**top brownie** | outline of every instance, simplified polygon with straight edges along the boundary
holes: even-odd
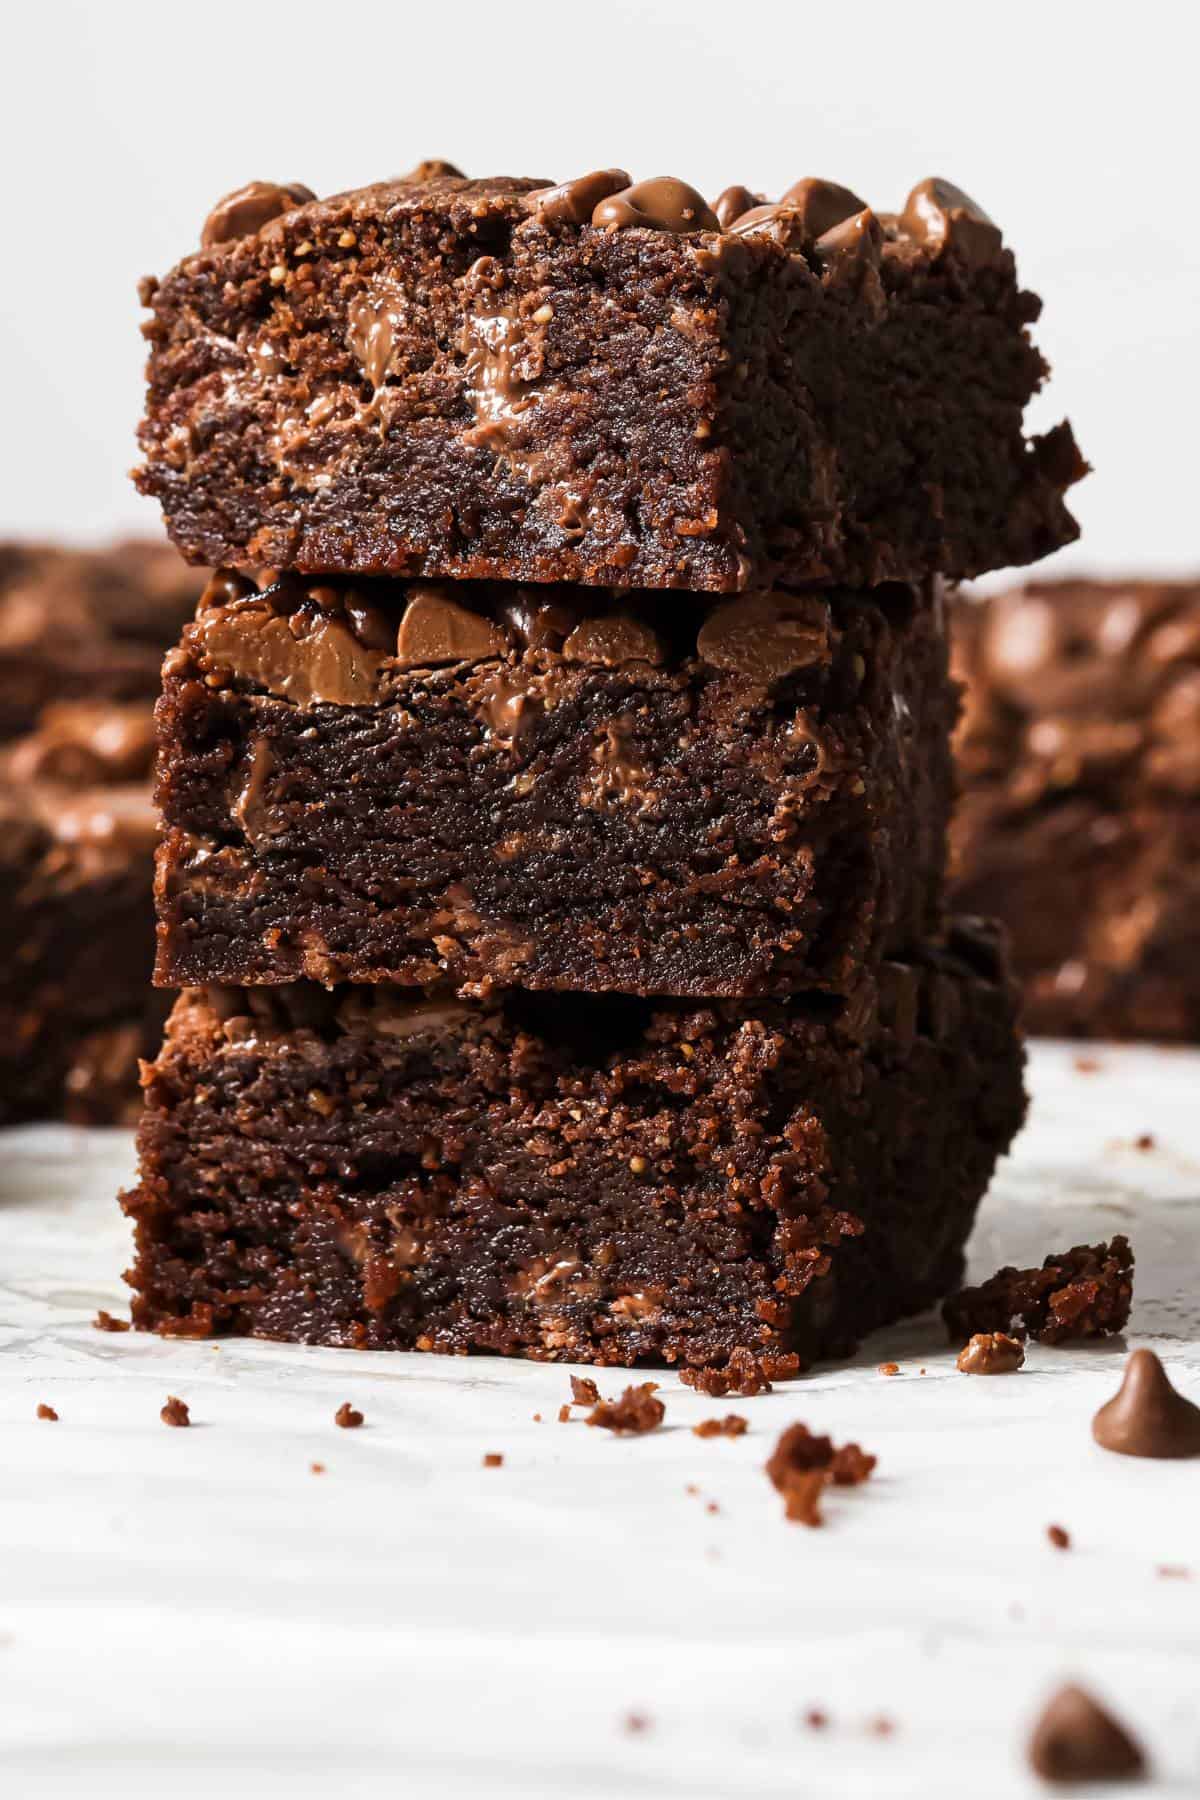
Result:
[[[508,178],[480,181],[427,171],[318,202],[306,189],[254,183],[220,203],[205,225],[201,249],[143,291],[151,351],[138,487],[161,502],[172,539],[191,562],[257,570],[496,579],[732,592],[769,585],[965,576],[1037,559],[1078,535],[1063,493],[1086,470],[1067,426],[1026,439],[1021,414],[1047,370],[1027,331],[1041,304],[1018,287],[1013,257],[984,213],[946,181],[922,181],[897,215],[873,213],[861,198],[829,181],[801,180],[776,205],[731,188],[710,208],[696,191],[668,177],[631,186],[624,171],[599,171],[556,187]]]

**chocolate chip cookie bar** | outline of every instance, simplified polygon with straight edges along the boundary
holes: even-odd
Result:
[[[152,701],[157,692],[162,657],[194,610],[204,581],[164,542],[133,540],[95,551],[19,542],[0,543],[0,738],[8,739],[34,729],[45,705],[75,700]]]
[[[959,747],[964,793],[954,832],[955,890],[960,904],[988,910],[1008,926],[1030,1029],[1054,1035],[1200,1041],[1200,584],[1196,583],[1075,581],[1035,584],[959,608],[956,657],[967,691]]]
[[[0,1125],[32,1117],[63,1116],[81,1124],[132,1123],[138,1111],[138,1057],[153,1055],[168,1005],[149,985],[154,941],[152,886],[156,823],[150,801],[149,767],[153,742],[151,710],[143,703],[64,702],[45,711],[37,731],[11,744],[0,757],[0,1078]]]
[[[851,997],[714,1003],[514,992],[477,1001],[386,986],[192,989],[178,1000],[159,1060],[147,1070],[138,1185],[123,1201],[136,1226],[134,1322],[172,1335],[226,1332],[367,1349],[482,1350],[541,1359],[626,1364],[647,1360],[768,1378],[849,1349],[881,1323],[923,1308],[955,1285],[977,1201],[1023,1117],[1021,1058],[1009,986],[991,934],[962,922],[943,939],[863,976]]]
[[[262,591],[228,574],[216,578],[163,673],[158,794],[166,830],[158,864],[159,982],[169,985],[376,981],[421,985],[439,981],[476,996],[498,986],[725,998],[851,987],[863,966],[937,928],[953,776],[949,740],[958,698],[949,677],[941,586],[885,584],[868,595],[835,591],[693,598],[508,584],[280,579]]]
[[[172,537],[189,561],[249,570],[518,580],[727,593],[828,580],[853,587],[942,573],[955,578],[1036,559],[1077,536],[1063,494],[1085,469],[1066,425],[1029,439],[1021,415],[1047,370],[1028,333],[1040,303],[1018,287],[1013,256],[984,212],[947,181],[921,181],[896,214],[877,213],[844,186],[806,177],[774,204],[735,187],[714,205],[673,177],[632,184],[624,170],[603,170],[557,185],[514,179],[475,181],[424,169],[415,176],[316,201],[307,189],[254,182],[215,208],[198,251],[143,289],[150,351],[139,488],[160,502]]]

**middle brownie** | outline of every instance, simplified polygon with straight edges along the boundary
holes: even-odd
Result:
[[[475,995],[497,986],[738,998],[814,987],[843,992],[868,960],[921,939],[937,922],[952,778],[948,736],[956,713],[940,588],[889,584],[865,594],[764,592],[704,607],[642,592],[612,612],[612,596],[583,588],[387,582],[331,585],[287,576],[259,592],[239,577],[217,576],[166,666],[159,712],[159,800],[166,828],[158,868],[160,984],[450,980]]]

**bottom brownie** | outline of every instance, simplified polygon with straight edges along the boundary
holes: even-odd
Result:
[[[1010,988],[992,932],[972,921],[905,963],[887,963],[846,1002],[820,996],[751,1005],[516,993],[475,1003],[389,987],[188,990],[177,1003],[159,1060],[146,1072],[139,1186],[122,1200],[136,1227],[134,1322],[177,1335],[228,1331],[337,1346],[497,1352],[552,1360],[725,1366],[736,1353],[768,1377],[850,1349],[870,1329],[931,1304],[956,1283],[976,1205],[1023,1117],[1022,1061]]]
[[[149,985],[154,937],[152,886],[156,823],[148,789],[154,727],[149,706],[79,702],[46,708],[37,730],[0,753],[0,1125],[34,1117],[61,1116],[85,1124],[132,1123],[138,1114],[138,1057],[153,1055],[168,1005]]]

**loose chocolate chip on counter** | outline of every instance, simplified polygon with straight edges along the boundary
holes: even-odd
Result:
[[[736,184],[727,187],[713,203],[713,210],[722,230],[728,231],[739,217],[763,203],[760,196],[756,195],[744,186]]]
[[[354,1429],[362,1426],[364,1422],[364,1416],[362,1412],[352,1406],[349,1402],[344,1402],[337,1410],[335,1414],[335,1424],[341,1428]]]
[[[1200,1456],[1200,1408],[1180,1394],[1172,1385],[1157,1354],[1142,1347],[1129,1355],[1120,1389],[1095,1415],[1092,1426],[1093,1439],[1104,1449],[1120,1454],[1153,1459],[1181,1459]]]
[[[639,660],[659,667],[665,660],[664,645],[656,632],[641,621],[618,614],[596,616],[582,620],[569,634],[562,646],[564,660],[612,668]]]
[[[909,195],[900,218],[900,229],[911,238],[940,254],[948,249],[957,252],[968,267],[982,267],[996,262],[1002,250],[1002,234],[983,210],[961,190],[945,179],[933,177],[920,182]]]
[[[715,667],[767,683],[830,659],[830,616],[828,604],[818,597],[773,592],[746,596],[721,604],[708,616],[698,635],[697,650],[700,658]]]
[[[1069,1684],[1058,1691],[1049,1701],[1034,1730],[1029,1747],[1029,1761],[1035,1773],[1048,1783],[1063,1784],[1134,1779],[1145,1773],[1146,1761],[1140,1746],[1118,1721],[1081,1688]]]
[[[959,1371],[971,1375],[997,1375],[1015,1372],[1021,1368],[1025,1359],[1024,1348],[1018,1339],[1004,1332],[975,1333],[959,1353],[956,1365]]]
[[[171,1427],[182,1428],[190,1426],[190,1412],[187,1403],[174,1396],[168,1396],[167,1401],[160,1410],[160,1417],[163,1423]]]
[[[846,187],[823,179],[810,177],[799,180],[785,191],[781,203],[799,213],[807,237],[816,241],[849,217],[867,211],[867,203]]]
[[[523,205],[539,219],[554,223],[586,224],[591,221],[596,208],[602,201],[628,188],[631,181],[629,173],[618,168],[594,171],[555,186],[530,192],[524,198]]]
[[[704,230],[720,231],[719,221],[697,190],[678,179],[664,176],[650,179],[630,186],[601,200],[593,211],[591,223],[596,226],[616,230],[632,227],[682,234]]]
[[[201,247],[205,249],[256,233],[271,220],[317,198],[311,189],[299,183],[283,185],[254,180],[226,195],[211,210],[202,228]]]
[[[505,637],[489,620],[452,600],[443,588],[431,585],[411,587],[407,606],[399,627],[396,644],[396,661],[404,670],[464,662],[470,663],[499,658],[506,649]]]

